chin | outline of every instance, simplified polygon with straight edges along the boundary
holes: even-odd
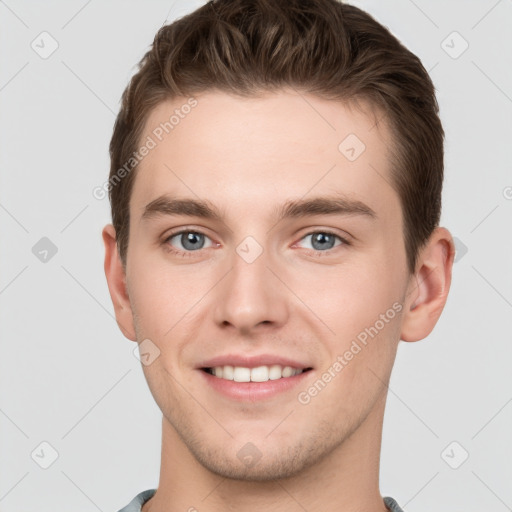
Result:
[[[209,471],[221,477],[239,481],[254,482],[270,481],[289,478],[298,475],[329,453],[329,449],[322,450],[327,447],[300,444],[293,446],[282,447],[271,451],[268,445],[261,451],[253,444],[248,442],[235,452],[233,457],[228,457],[226,453],[232,450],[220,449],[203,449],[199,446],[189,448],[198,462]]]

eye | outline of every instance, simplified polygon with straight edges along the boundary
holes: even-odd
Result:
[[[187,230],[170,235],[163,243],[170,245],[172,250],[175,252],[193,252],[208,247],[212,246],[211,240],[207,236],[202,233],[194,231],[185,231]],[[204,246],[208,240],[209,245]]]
[[[349,245],[348,241],[347,241],[338,235],[327,231],[317,231],[309,234],[302,238],[301,241],[305,240],[310,239],[310,247],[305,247],[308,249],[312,249],[316,251],[321,251],[323,252],[332,249],[337,246],[343,244]],[[336,238],[340,242],[336,244]]]

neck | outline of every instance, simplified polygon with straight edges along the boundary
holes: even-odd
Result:
[[[328,512],[387,512],[379,488],[379,471],[382,425],[385,403],[384,396],[357,429],[326,457],[317,463],[286,479],[267,481],[236,481],[214,474],[202,466],[191,453],[164,416],[162,428],[162,455],[159,485],[155,496],[144,505],[143,512],[222,512],[230,509],[239,512],[254,512],[264,510],[283,512],[306,510]]]

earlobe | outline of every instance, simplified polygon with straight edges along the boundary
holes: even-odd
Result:
[[[118,252],[115,229],[111,223],[104,227],[102,233],[105,249],[104,269],[111,298],[114,308],[117,323],[124,336],[132,341],[136,341],[136,335],[134,327],[133,315],[129,298],[126,286],[126,275]]]
[[[419,254],[417,269],[410,281],[410,288],[406,297],[402,325],[401,340],[406,341],[418,341],[425,338],[433,329],[439,318],[446,303],[451,283],[452,269],[455,252],[452,236],[446,228],[436,228],[426,245]]]

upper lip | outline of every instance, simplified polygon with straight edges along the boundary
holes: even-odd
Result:
[[[227,355],[222,355],[206,360],[199,365],[198,368],[211,368],[230,365],[228,366],[253,368],[261,366],[270,366],[274,365],[289,366],[293,368],[302,369],[311,368],[311,365],[295,360],[277,355],[268,354],[252,355],[253,356],[238,354],[229,354]]]

